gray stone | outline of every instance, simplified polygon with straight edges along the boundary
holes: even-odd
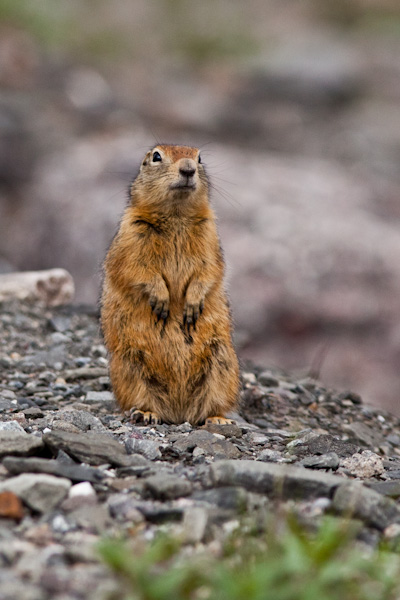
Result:
[[[175,441],[174,445],[174,449],[183,452],[191,452],[196,447],[200,445],[201,446],[208,442],[211,443],[217,439],[213,434],[204,429],[199,429],[192,432],[187,435],[182,435]]]
[[[41,438],[35,436],[24,432],[14,431],[0,431],[0,458],[7,455],[24,456],[34,454],[43,448],[43,443]]]
[[[0,392],[0,398],[3,399],[9,400],[11,401],[16,400],[16,395],[14,391],[7,389],[1,389]]]
[[[55,332],[50,335],[50,340],[52,345],[57,345],[64,344],[70,342],[70,338],[66,335],[60,332]]]
[[[324,473],[316,472],[300,467],[289,465],[276,464],[245,460],[238,461],[224,460],[210,465],[211,480],[215,486],[241,486],[248,490],[284,499],[302,499],[323,496],[330,497],[335,489],[341,484],[342,479],[336,476]]]
[[[399,446],[400,444],[400,436],[397,434],[392,433],[386,437],[386,442],[390,442],[391,444],[395,446]]]
[[[123,477],[133,475],[141,475],[149,470],[152,464],[149,460],[142,455],[138,454],[131,454],[128,458],[129,462],[129,466],[123,467],[118,468],[117,472],[118,476]]]
[[[98,536],[89,534],[87,532],[69,531],[63,536],[63,541],[66,553],[66,558],[73,563],[92,563],[97,561],[98,556],[97,552],[98,540]]]
[[[3,431],[9,431],[20,432],[24,434],[25,434],[25,431],[17,421],[13,420],[12,421],[8,421],[0,422],[0,432]]]
[[[91,506],[96,506],[98,503],[97,494],[86,496],[82,495],[70,496],[70,495],[64,500],[60,506],[60,509],[65,513],[70,513],[75,511],[81,508]]]
[[[158,473],[149,477],[145,480],[145,488],[154,498],[162,500],[170,500],[190,495],[192,491],[192,484],[188,481],[176,475],[160,473]]]
[[[331,452],[326,454],[321,455],[317,455],[306,457],[300,461],[301,465],[307,468],[318,469],[329,469],[336,470],[339,466],[340,461],[338,456],[335,452]]]
[[[386,497],[374,490],[370,489],[358,482],[346,482],[337,488],[334,494],[332,506],[333,510],[341,514],[360,519],[368,525],[377,529],[383,530],[392,523],[400,523],[400,511],[394,501]]]
[[[90,502],[82,503],[77,509],[68,512],[68,520],[75,524],[79,529],[98,534],[103,533],[107,526],[111,524],[111,519],[107,507],[102,504],[94,504]]]
[[[202,448],[205,454],[212,456],[217,459],[235,458],[239,458],[241,454],[237,447],[228,440],[219,438],[215,435],[203,429],[191,432],[187,436],[183,436],[174,443],[174,449],[181,453],[188,452],[192,452],[197,447]]]
[[[62,332],[68,331],[71,327],[71,317],[67,316],[59,315],[55,315],[50,319],[49,320],[49,324],[54,331],[64,333]]]
[[[278,451],[266,448],[267,449],[262,450],[258,456],[257,459],[258,460],[266,462],[281,462],[283,459],[282,454]]]
[[[243,512],[247,503],[247,493],[242,487],[221,487],[207,490],[202,490],[195,492],[192,496],[194,500],[207,503],[217,507],[228,511]]]
[[[83,402],[87,404],[100,404],[109,408],[112,408],[115,404],[115,399],[113,393],[109,391],[89,391],[86,396]]]
[[[22,474],[0,483],[0,492],[7,491],[11,491],[23,500],[29,507],[38,512],[45,513],[55,508],[66,496],[71,485],[69,480],[60,478],[45,474]]]
[[[228,424],[218,424],[214,423],[210,424],[205,424],[204,429],[214,434],[218,434],[222,435],[227,438],[235,437],[236,438],[241,438],[243,434],[242,430],[239,426],[234,423]]]
[[[291,453],[301,456],[311,454],[313,453],[310,448],[312,442],[313,444],[315,440],[320,440],[318,439],[322,437],[319,434],[311,430],[307,430],[298,432],[292,435],[293,439],[286,444],[286,450]],[[320,448],[318,446],[315,453],[322,454],[321,453]]]
[[[356,453],[349,457],[342,460],[340,464],[347,472],[354,476],[362,478],[367,478],[380,475],[384,472],[384,468],[382,458],[373,452],[368,450],[366,450],[361,453]]]
[[[107,463],[118,466],[130,466],[132,462],[126,453],[124,447],[110,436],[106,434],[88,432],[84,433],[74,433],[62,431],[53,431],[44,434],[43,439],[44,443],[54,451],[61,449],[69,454],[77,460],[95,466]]]
[[[136,504],[137,509],[142,513],[146,520],[152,523],[159,524],[171,521],[182,521],[184,510],[182,506],[174,505],[170,505],[157,501],[144,500]]]
[[[31,355],[27,356],[27,359],[34,365],[39,365],[42,363],[49,367],[56,368],[58,363],[62,364],[67,361],[68,357],[68,353],[65,344],[61,344],[54,346],[49,350],[41,350]]]
[[[400,469],[394,469],[392,470],[388,470],[386,471],[386,475],[391,479],[400,479]]]
[[[140,454],[144,456],[150,460],[155,460],[161,458],[162,454],[159,448],[160,444],[154,441],[146,439],[140,439],[131,437],[133,438],[128,438],[125,443],[125,447],[129,455],[135,453]]]
[[[365,482],[368,487],[379,493],[389,497],[396,498],[400,498],[400,482],[396,481],[385,481],[383,482]]]
[[[2,463],[10,473],[14,475],[22,473],[45,473],[67,478],[76,482],[86,481],[95,483],[99,482],[106,477],[101,470],[77,464],[67,464],[58,460],[49,460],[35,457],[31,458],[20,458],[11,456],[3,459]]]
[[[384,436],[368,425],[363,422],[354,422],[344,427],[345,430],[349,432],[359,441],[370,448],[378,448],[384,441]]]
[[[23,411],[25,418],[30,419],[36,419],[41,418],[45,415],[44,414],[39,407],[38,407],[33,406],[28,408],[23,410]]]
[[[203,449],[207,455],[213,456],[216,460],[240,458],[241,452],[233,443],[228,440],[217,440],[216,442],[208,443],[198,446]]]
[[[142,514],[136,507],[137,502],[131,497],[125,494],[116,494],[108,497],[107,503],[110,515],[118,521],[128,521],[134,524],[141,523],[144,519]]]
[[[279,380],[273,375],[271,371],[267,370],[265,370],[260,373],[257,378],[259,383],[264,386],[269,387],[278,387],[279,385]]]
[[[100,419],[89,412],[84,410],[65,409],[57,412],[54,418],[50,420],[50,426],[57,427],[57,422],[62,421],[68,423],[70,423],[79,430],[84,431],[105,432],[106,430]]]
[[[1,600],[43,600],[43,590],[37,586],[18,577],[17,574],[12,572],[11,569],[4,569],[2,574],[0,574],[0,586],[2,593]]]
[[[303,456],[323,454],[334,452],[340,457],[345,457],[350,456],[359,450],[359,446],[349,442],[338,439],[328,434],[324,434],[322,435],[314,436],[309,440],[296,446],[291,451],[298,456]]]
[[[51,371],[44,371],[39,374],[38,379],[42,382],[50,383],[55,381],[56,379],[56,374]]]
[[[15,403],[14,403],[10,400],[3,398],[0,395],[0,412],[5,412],[15,408]]]
[[[246,434],[246,438],[252,447],[258,445],[263,445],[267,444],[271,440],[269,436],[263,433],[257,432],[250,432]]]
[[[108,376],[108,369],[101,367],[79,367],[81,368],[67,370],[63,372],[64,379],[72,381],[82,379],[88,379],[101,377]]]
[[[182,535],[183,543],[190,544],[195,544],[201,542],[205,536],[209,517],[208,511],[202,507],[191,507],[185,510],[182,525]]]

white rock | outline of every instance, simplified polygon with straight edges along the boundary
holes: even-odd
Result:
[[[96,497],[96,492],[90,482],[85,481],[74,485],[70,489],[68,495],[70,498],[79,496],[92,497]]]
[[[17,421],[14,420],[10,421],[0,422],[0,431],[17,431],[23,433],[25,433],[25,431]]]
[[[29,507],[38,512],[43,513],[47,512],[55,508],[66,496],[71,486],[71,482],[65,478],[61,478],[46,474],[22,474],[4,481],[0,483],[0,492],[7,491],[11,491],[24,501]]]
[[[366,450],[361,453],[356,453],[349,457],[341,460],[340,466],[348,471],[350,474],[363,479],[382,474],[384,472],[384,468],[382,460],[377,454],[368,450]]]
[[[0,300],[4,300],[15,298],[23,300],[28,299],[40,300],[51,306],[56,306],[69,303],[73,299],[75,288],[73,278],[65,269],[57,268],[43,271],[19,272],[4,274],[0,274]]]
[[[244,382],[245,383],[254,385],[258,382],[257,381],[255,374],[251,372],[246,372],[242,373],[242,378]]]

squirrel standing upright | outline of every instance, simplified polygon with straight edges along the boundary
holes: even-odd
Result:
[[[112,242],[105,260],[101,315],[104,337],[110,356],[110,375],[115,396],[122,409],[131,411],[133,420],[149,423],[229,423],[225,415],[237,406],[239,387],[239,366],[232,342],[231,314],[223,284],[224,265],[213,211],[210,206],[208,181],[198,148],[169,145],[159,145],[145,155],[139,173],[130,188],[130,201],[125,211],[118,231]]]

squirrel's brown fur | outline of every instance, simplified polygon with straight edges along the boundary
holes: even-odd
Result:
[[[213,212],[209,204],[208,182],[198,149],[184,146],[159,145],[147,154],[131,187],[131,200],[125,211],[120,226],[107,255],[104,266],[105,274],[102,299],[102,326],[106,344],[110,354],[110,375],[115,396],[122,409],[138,409],[146,412],[145,419],[156,422],[180,423],[186,421],[196,425],[206,420],[217,421],[237,405],[239,383],[238,364],[231,337],[231,318],[223,283],[224,266]]]

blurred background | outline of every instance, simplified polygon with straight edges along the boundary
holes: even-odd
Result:
[[[34,0],[0,0],[0,272],[65,267],[74,277],[77,289],[76,302],[97,303],[101,264],[127,199],[127,188],[145,151],[159,141],[199,145],[213,185],[212,193],[227,263],[227,276],[236,325],[236,343],[242,360],[304,372],[317,371],[324,383],[360,392],[365,401],[400,413],[400,9],[399,0],[247,0],[203,0],[199,3],[182,0]]]

